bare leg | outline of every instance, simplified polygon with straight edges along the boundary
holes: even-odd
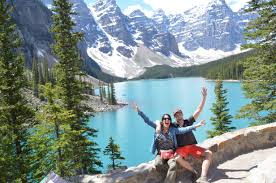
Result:
[[[202,164],[202,168],[201,177],[207,177],[208,170],[210,166],[212,158],[212,152],[210,150],[206,150],[203,155],[204,155],[204,160]]]
[[[180,156],[178,156],[174,159],[176,159],[176,162],[180,164],[181,166],[182,167],[192,172],[194,172],[194,170],[192,166],[189,164],[191,163],[189,163]]]

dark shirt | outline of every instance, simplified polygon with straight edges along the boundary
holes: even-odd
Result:
[[[177,134],[176,136],[178,147],[182,147],[188,145],[197,144],[196,138],[195,137],[192,131],[189,132],[184,134]],[[190,118],[186,119],[184,119],[184,123],[183,127],[192,126],[195,121],[194,117],[192,115]],[[180,127],[176,122],[172,124],[175,126],[176,127]]]
[[[167,150],[174,149],[174,145],[173,138],[167,133],[161,133],[159,134],[158,134],[156,139],[157,151],[159,152],[161,150]]]

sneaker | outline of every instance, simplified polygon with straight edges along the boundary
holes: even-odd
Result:
[[[209,183],[209,180],[208,182],[207,177],[201,177],[195,182],[198,183]]]

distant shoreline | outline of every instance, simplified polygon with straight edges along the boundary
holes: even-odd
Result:
[[[241,82],[241,80],[234,80],[231,79],[227,80],[221,80],[224,82]],[[216,81],[218,80],[213,79],[204,79],[207,81],[213,81],[211,82]]]
[[[187,76],[185,77],[176,77],[170,78],[172,77],[158,78],[150,78],[136,79],[132,79],[124,81],[120,81],[123,82],[135,81],[148,80],[160,80],[169,79],[184,78],[202,78],[206,80],[207,81],[216,81],[216,79],[207,79],[202,76]],[[221,81],[228,82],[242,82],[242,80],[226,79]],[[118,83],[120,83],[119,81]]]

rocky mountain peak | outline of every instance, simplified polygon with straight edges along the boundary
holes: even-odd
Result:
[[[76,23],[75,31],[80,31],[84,33],[84,39],[81,44],[81,49],[82,55],[87,55],[98,63],[105,72],[124,77],[129,77],[137,74],[131,73],[138,69],[140,74],[146,67],[164,62],[159,60],[165,60],[170,59],[171,65],[177,66],[189,65],[206,61],[206,57],[201,57],[200,55],[209,56],[208,61],[214,60],[215,54],[209,54],[210,52],[219,53],[220,57],[215,57],[217,59],[223,57],[224,54],[232,53],[232,51],[238,50],[240,44],[244,43],[242,32],[247,22],[251,19],[252,15],[239,12],[233,12],[224,0],[204,0],[201,6],[196,6],[182,13],[174,15],[168,15],[161,9],[156,10],[151,17],[147,17],[143,11],[139,10],[135,10],[127,16],[123,14],[120,8],[117,4],[116,0],[97,0],[89,9],[83,0],[70,0],[73,5],[73,10],[78,14],[71,16]],[[44,2],[50,10],[52,0],[34,0]],[[145,51],[152,54],[151,58],[144,54]],[[156,59],[154,54],[161,56]],[[28,2],[31,0],[26,0],[23,2]],[[33,33],[34,36],[39,33]]]
[[[158,10],[154,11],[153,16],[161,16],[165,15],[165,14],[164,10],[160,9],[156,9]]]
[[[141,10],[137,9],[138,10],[135,10],[129,14],[130,19],[131,18],[136,17],[145,17],[146,16]]]
[[[96,9],[95,10],[99,12],[100,11],[120,11],[120,9],[117,4],[116,1],[117,0],[99,0],[92,6]]]

